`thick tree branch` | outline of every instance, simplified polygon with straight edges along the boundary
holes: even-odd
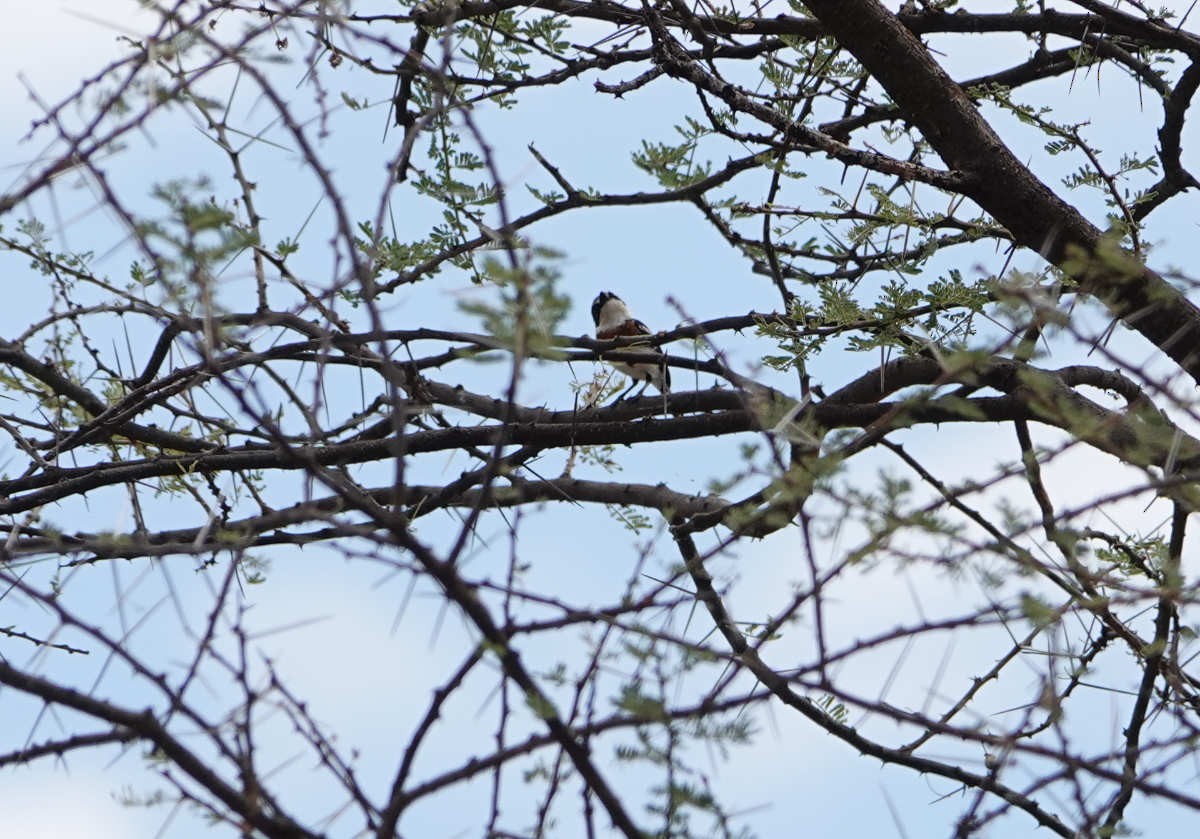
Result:
[[[1077,210],[1065,203],[1016,158],[962,91],[958,88],[914,35],[877,0],[805,0],[806,4],[836,38],[864,64],[918,128],[950,168],[967,176],[961,190],[1008,228],[1020,244],[1032,249],[1076,279],[1083,289],[1096,295],[1121,319],[1173,359],[1196,381],[1200,378],[1200,310],[1166,280],[1108,242]]]

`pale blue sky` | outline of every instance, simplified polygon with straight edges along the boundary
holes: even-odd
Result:
[[[273,550],[267,584],[248,589],[248,624],[262,634],[261,647],[348,751],[362,749],[362,777],[377,794],[430,694],[473,641],[462,622],[421,585],[397,623],[407,583],[378,562],[348,562],[320,548],[302,551]],[[746,820],[761,836],[884,836],[939,836],[962,806],[951,785],[862,758],[787,710],[777,707],[762,717],[756,744],[708,767],[727,804],[754,811]],[[692,207],[653,207],[578,213],[553,220],[529,235],[565,253],[563,286],[576,303],[563,332],[589,333],[588,302],[602,288],[618,292],[656,329],[677,322],[667,296],[675,296],[696,319],[779,305],[770,284],[721,243]],[[515,112],[479,116],[518,207],[525,180],[547,181],[525,149],[530,141],[576,182],[615,190],[648,188],[627,160],[632,136],[670,139],[674,115],[693,112],[694,99],[665,84],[617,102],[597,94],[583,79],[553,93],[531,92]],[[0,192],[42,146],[16,143],[35,111],[15,77],[20,70],[43,97],[52,102],[121,51],[115,39],[136,4],[121,0],[36,5],[0,0],[13,47],[0,55]],[[58,768],[48,761],[0,776],[0,834],[27,838],[154,836],[169,814],[119,806],[112,797],[127,787],[148,792],[137,753],[110,764],[79,754]],[[600,509],[562,507],[522,519],[522,557],[531,564],[529,587],[560,593],[570,602],[602,602],[620,592],[637,560],[626,533]],[[954,605],[965,589],[943,576],[882,566],[842,586],[829,633],[843,644]],[[341,107],[322,151],[359,217],[375,215],[382,169],[400,135],[381,140],[389,83],[325,74],[332,87],[353,78],[351,93],[376,105],[356,114]],[[186,645],[161,572],[117,563],[77,571],[64,590],[71,606],[112,619],[104,604],[120,584],[135,615],[150,614],[133,639],[139,650],[170,668]],[[153,121],[131,150],[106,165],[126,197],[137,200],[162,178],[208,171],[226,199],[233,193],[221,157],[180,113]],[[901,706],[957,695],[980,666],[1003,652],[1007,637],[1000,630],[986,640],[928,637],[908,654],[904,680],[885,698]],[[786,602],[791,582],[805,578],[798,536],[784,534],[765,543],[740,545],[719,573],[740,578],[730,605],[742,619],[760,619]],[[270,241],[296,234],[319,199],[314,183],[297,175],[298,156],[264,144],[247,152]],[[738,468],[737,438],[664,446],[639,462],[625,455],[623,480],[667,482],[677,489],[701,491],[709,478]],[[120,277],[131,259],[126,249],[105,250],[120,233],[86,188],[67,174],[54,194],[59,206],[35,203],[39,216],[64,218],[67,242],[103,254],[99,267]],[[934,457],[947,481],[982,474],[1017,455],[1011,439],[981,446],[973,428],[959,425],[905,437],[909,450]],[[1084,73],[1066,99],[1056,93],[1057,119],[1089,120],[1100,145],[1118,145],[1139,105],[1114,72],[1099,99],[1094,78]],[[394,314],[404,325],[471,326],[454,303],[482,292],[450,272],[394,297]],[[401,827],[410,836],[463,836],[487,805],[487,782],[483,780],[413,810]],[[1067,502],[1083,503],[1099,486],[1123,482],[1124,469],[1077,450],[1048,470],[1047,480]],[[491,745],[495,699],[482,678],[450,709],[455,735],[442,740],[464,758],[475,743]],[[289,801],[303,815],[335,807],[308,755],[283,769]],[[524,404],[570,405],[570,371],[562,364],[533,365],[520,391]],[[1186,264],[1196,215],[1177,208],[1149,229],[1163,244],[1158,265]],[[507,547],[503,521],[488,516],[480,535],[496,547],[475,550],[469,569],[480,576],[502,574]],[[84,509],[46,510],[51,521],[86,515],[89,529],[128,527],[129,509],[109,497]],[[208,582],[179,562],[169,572],[191,622],[204,620]],[[319,209],[292,267],[320,278],[330,268]],[[1107,695],[1098,693],[1073,707],[1093,714],[1098,749],[1108,747],[1124,722]],[[846,683],[875,699],[892,650],[847,665]],[[830,352],[813,366],[817,381],[839,382],[877,362],[866,356]],[[1034,661],[1026,684],[1006,683],[984,703],[997,712],[1030,701],[1040,670]],[[34,290],[23,284],[0,319],[6,330],[21,329],[40,303]],[[770,652],[779,667],[811,661],[812,645],[800,628]],[[234,102],[230,119],[248,131],[264,128],[272,115],[245,92]],[[1153,812],[1135,810],[1133,823],[1149,836],[1179,826],[1172,807],[1155,803]],[[507,371],[499,364],[454,369],[468,388],[491,390]],[[28,726],[40,708],[5,691],[0,698],[6,725]],[[1017,148],[1045,175],[1074,169],[1081,161],[1048,160],[1037,144]],[[264,754],[283,763],[300,751],[279,719],[276,742],[263,743]],[[214,836],[213,831],[183,812],[163,832],[168,837]],[[1027,836],[1032,822],[1018,814],[996,823],[990,837]],[[128,677],[116,666],[105,673],[99,693],[127,699]],[[1150,528],[1163,514],[1133,501],[1121,508],[1137,526]],[[722,347],[754,374],[752,344],[722,337]],[[0,601],[0,625],[40,619],[11,600]],[[657,536],[649,548],[657,571],[676,561],[670,541]],[[416,468],[433,480],[462,467],[448,458],[431,458]],[[997,271],[1004,255],[980,250],[964,273]],[[811,183],[837,183],[841,168],[814,158]],[[1139,341],[1118,336],[1111,349],[1137,360],[1151,355]],[[53,666],[76,668],[84,685],[99,672],[99,661],[79,660]],[[565,652],[529,645],[527,656],[546,667]],[[429,218],[421,212],[396,217],[415,239]],[[850,527],[826,551],[845,550],[861,537]],[[293,64],[274,71],[292,90],[302,71]],[[876,452],[858,466],[864,476],[891,460]],[[645,777],[614,772],[616,786],[635,790]],[[13,278],[24,262],[0,254],[0,264]],[[888,731],[884,722],[852,716],[865,730]],[[53,721],[42,721],[33,741],[56,733]],[[436,542],[447,537],[430,523],[423,535]],[[1077,359],[1076,351],[1055,354],[1055,365]],[[550,456],[542,467],[557,472],[562,462]],[[979,65],[991,67],[992,54],[979,50]],[[345,835],[346,824],[334,822],[329,835]],[[1157,105],[1146,105],[1148,125],[1157,118]],[[19,210],[0,220],[8,231]],[[956,76],[978,68],[958,65]],[[1153,132],[1139,125],[1145,144]]]

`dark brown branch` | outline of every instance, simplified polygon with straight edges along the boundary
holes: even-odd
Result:
[[[831,33],[869,69],[951,168],[965,173],[961,190],[1012,231],[1017,241],[1074,276],[1083,288],[1101,298],[1114,314],[1177,362],[1195,380],[1200,381],[1200,310],[1161,276],[1143,266],[1105,240],[1100,231],[1035,177],[1014,155],[913,34],[876,0],[806,0],[806,4],[829,29]]]
[[[280,813],[269,813],[247,801],[238,790],[221,778],[206,760],[174,738],[149,710],[138,712],[88,696],[41,677],[22,671],[0,658],[0,682],[18,691],[38,698],[50,704],[63,706],[118,727],[132,737],[143,739],[160,751],[193,780],[219,800],[231,811],[246,820],[265,835],[282,839],[315,839],[317,837]]]
[[[969,772],[955,765],[916,756],[899,750],[888,748],[859,734],[853,727],[836,720],[808,699],[796,693],[788,682],[765,663],[754,648],[749,645],[718,594],[690,535],[676,533],[676,544],[696,588],[697,598],[709,612],[718,630],[734,654],[773,695],[784,704],[860,753],[880,760],[957,781],[968,787],[986,790],[1030,815],[1038,824],[1063,837],[1073,837],[1074,832],[1035,801],[1012,788],[1001,784],[993,777]]]
[[[1187,518],[1191,511],[1177,504],[1174,508],[1163,595],[1159,599],[1154,626],[1155,634],[1150,646],[1141,652],[1144,657],[1142,677],[1130,718],[1124,730],[1125,746],[1122,784],[1105,820],[1103,829],[1113,834],[1123,820],[1125,810],[1131,800],[1137,781],[1137,768],[1141,751],[1140,742],[1154,688],[1168,650],[1170,628],[1176,616],[1175,599],[1177,588],[1181,581],[1179,571],[1183,548]]]

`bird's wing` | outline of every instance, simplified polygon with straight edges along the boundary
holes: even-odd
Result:
[[[596,337],[602,340],[606,340],[621,337],[631,337],[652,334],[648,327],[639,320],[630,318],[612,327],[597,330]]]

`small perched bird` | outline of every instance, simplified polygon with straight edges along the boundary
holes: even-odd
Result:
[[[645,324],[633,317],[627,305],[615,294],[605,291],[597,295],[591,309],[594,322],[596,338],[600,340],[652,334]],[[637,395],[641,396],[647,386],[653,384],[664,396],[670,388],[670,371],[665,362],[665,355],[656,347],[633,345],[621,348],[620,351],[642,353],[652,356],[653,360],[643,364],[620,361],[608,362],[616,369],[633,379],[633,383],[616,401],[621,400],[641,382],[643,388]]]

